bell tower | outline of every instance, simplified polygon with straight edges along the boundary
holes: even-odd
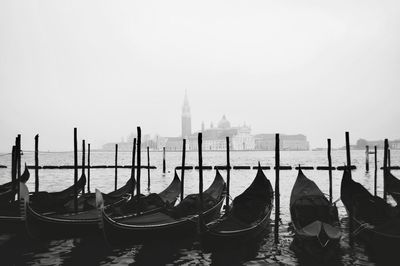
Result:
[[[185,94],[184,101],[182,109],[181,123],[182,128],[180,129],[182,130],[181,135],[184,138],[186,138],[190,136],[191,134],[191,115],[190,108],[187,95],[187,91],[185,89]]]

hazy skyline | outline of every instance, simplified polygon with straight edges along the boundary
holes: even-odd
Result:
[[[344,146],[344,131],[350,131],[352,144],[359,138],[371,139],[400,138],[400,106],[400,1],[338,1],[332,2],[310,1],[207,1],[198,2],[180,1],[67,1],[0,1],[0,152],[10,152],[16,134],[22,133],[22,149],[33,150],[34,135],[40,133],[40,150],[71,150],[73,146],[73,127],[78,127],[78,138],[84,138],[96,148],[107,142],[119,141],[141,126],[143,134],[159,134],[163,136],[179,136],[181,129],[180,115],[185,89],[187,89],[191,108],[193,130],[199,130],[203,120],[207,128],[212,120],[216,124],[224,113],[233,126],[247,122],[252,128],[252,134],[265,133],[306,134],[312,147],[326,147],[326,138],[332,138],[333,147]]]

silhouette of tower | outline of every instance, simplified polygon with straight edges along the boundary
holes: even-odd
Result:
[[[183,103],[181,120],[182,122],[182,137],[185,138],[189,137],[191,134],[191,115],[190,108],[189,104],[186,90],[185,89],[184,105]]]

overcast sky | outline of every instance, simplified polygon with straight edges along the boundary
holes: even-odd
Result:
[[[227,1],[30,1],[1,0],[0,5],[0,151],[8,152],[17,133],[22,133],[23,149],[33,149],[35,133],[40,133],[40,147],[44,150],[71,150],[73,142],[73,126],[78,127],[79,137],[87,139],[96,148],[107,142],[117,141],[135,131],[137,125],[141,125],[143,133],[177,136],[181,133],[180,118],[185,88],[187,89],[192,112],[192,129],[199,130],[203,120],[208,127],[212,120],[215,125],[224,113],[234,126],[245,122],[251,125],[253,133],[304,133],[313,147],[325,146],[326,138],[332,138],[334,146],[344,146],[344,131],[350,131],[352,142],[362,137],[367,139],[400,138],[400,1],[388,1]]]

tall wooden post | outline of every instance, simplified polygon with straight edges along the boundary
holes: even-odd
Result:
[[[135,137],[133,141],[132,154],[132,160],[131,165],[132,163],[131,174],[131,181],[134,182],[135,182],[135,163],[136,147],[136,139]],[[135,196],[134,195],[134,188],[135,190],[134,186],[132,186],[131,193],[131,197]]]
[[[148,175],[147,190],[150,191],[150,159],[149,146],[147,146],[147,164],[148,168],[147,166]]]
[[[280,191],[279,182],[280,154],[280,143],[279,134],[276,134],[275,139],[275,219],[274,232],[274,236],[275,244],[279,244],[279,231],[280,211]]]
[[[114,190],[117,190],[118,176],[118,144],[115,144],[115,175]]]
[[[16,180],[16,164],[17,166],[16,159],[16,152],[17,150],[16,145],[13,145],[12,149],[11,164],[11,173],[12,189],[15,191],[17,189]]]
[[[375,144],[374,149],[374,195],[377,196],[377,173],[378,169],[377,162],[377,147]]]
[[[227,211],[228,213],[230,205],[229,207],[230,186],[230,144],[229,137],[226,137],[226,147],[227,165],[227,183],[226,200],[226,204],[225,202],[226,208],[225,206],[226,213]]]
[[[391,161],[391,151],[389,148],[388,150],[387,156],[388,160],[388,170],[390,173]]]
[[[90,193],[90,167],[91,169],[90,164],[90,143],[88,143],[88,156],[87,171],[87,192]]]
[[[184,182],[185,166],[186,148],[186,139],[183,139],[182,157],[181,178],[181,197],[180,195],[181,202],[183,201],[184,197]]]
[[[166,151],[164,146],[163,148],[163,172],[165,175],[166,171]]]
[[[140,181],[141,177],[141,128],[139,127],[137,127],[137,175],[136,173],[137,181],[137,195],[138,199],[140,198],[141,190],[141,185],[140,187],[141,179]]]
[[[366,165],[366,172],[369,172],[369,147],[370,146],[366,145],[366,152],[365,150],[366,158],[366,163],[365,161]]]
[[[345,169],[345,171],[349,171],[350,179],[352,175],[351,172],[351,162],[350,147],[349,132],[345,132],[346,148],[347,169]],[[353,246],[353,203],[351,200],[351,205],[349,209],[349,240],[350,246]]]
[[[35,159],[35,192],[38,192],[39,190],[39,147],[39,137],[38,133],[35,137],[35,155],[34,153]]]
[[[384,166],[383,172],[384,176],[383,181],[383,198],[385,201],[385,202],[387,201],[386,186],[386,177],[388,169],[388,139],[385,139],[384,142]]]
[[[74,208],[76,213],[78,210],[78,192],[77,188],[78,176],[78,156],[77,137],[77,128],[74,128]]]
[[[328,139],[328,150],[327,148],[328,163],[329,171],[328,169],[329,175],[329,200],[332,205],[333,192],[332,194],[332,167],[331,150],[331,139]]]
[[[199,173],[199,189],[200,207],[200,213],[204,212],[203,211],[203,168],[202,149],[202,133],[198,133],[198,147]]]
[[[21,136],[22,135],[18,134],[17,141],[17,199],[20,200],[20,186],[21,168]]]
[[[85,156],[86,152],[85,149],[86,149],[86,145],[85,140],[82,140],[82,175],[85,175],[85,162],[86,164]],[[83,195],[85,192],[85,187],[83,187],[82,192]]]

